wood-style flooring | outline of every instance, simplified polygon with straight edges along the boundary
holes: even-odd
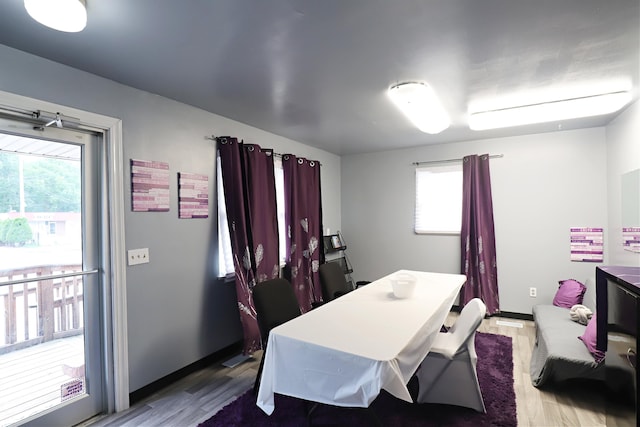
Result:
[[[526,427],[563,426],[635,426],[635,418],[630,422],[624,420],[623,416],[634,416],[632,410],[618,410],[614,413],[607,407],[602,387],[598,383],[584,382],[570,382],[544,390],[540,390],[532,386],[529,374],[529,363],[535,339],[535,324],[530,321],[494,317],[484,320],[479,330],[483,332],[505,335],[513,337],[514,383],[516,397],[518,426]],[[144,426],[165,427],[183,427],[194,426],[210,417],[223,407],[252,386],[258,367],[260,353],[256,353],[256,357],[233,368],[225,367],[218,363],[191,374],[137,403],[126,411],[116,414],[100,417],[81,424],[82,427]],[[447,321],[447,325],[453,324],[456,315],[451,313]],[[501,325],[500,321],[521,326]]]

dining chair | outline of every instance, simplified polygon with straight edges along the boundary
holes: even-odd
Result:
[[[341,296],[349,292],[353,289],[350,283],[346,280],[344,272],[340,264],[335,262],[327,262],[320,265],[318,269],[320,281],[323,299],[325,303]]]
[[[466,304],[453,326],[446,332],[438,332],[430,351],[417,370],[416,375],[418,382],[418,395],[416,401],[420,403],[437,403],[468,407],[480,412],[486,411],[476,372],[477,356],[475,349],[475,334],[486,313],[486,306],[480,298],[474,298]]]
[[[252,295],[262,342],[263,353],[254,385],[254,392],[257,393],[263,368],[266,351],[268,343],[269,332],[274,328],[300,315],[301,311],[294,291],[292,286],[288,280],[281,278],[275,278],[258,283],[253,288]]]

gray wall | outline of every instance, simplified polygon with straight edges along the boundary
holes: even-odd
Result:
[[[183,104],[129,87],[0,45],[0,90],[122,119],[125,163],[132,158],[169,162],[171,177],[171,210],[167,213],[135,213],[130,210],[130,191],[126,193],[125,231],[127,249],[146,247],[150,249],[150,263],[126,268],[130,389],[134,391],[241,339],[241,331],[233,284],[217,282],[214,269],[217,244],[217,228],[215,218],[215,144],[204,135],[232,135],[249,142],[319,160],[322,164],[324,226],[339,230],[341,223],[340,192],[340,157]],[[208,219],[178,220],[177,203],[177,172],[189,172],[209,175],[210,214]],[[125,169],[125,187],[130,189],[129,164]]]
[[[491,159],[491,170],[501,310],[529,314],[533,304],[552,301],[560,279],[574,278],[583,281],[594,276],[595,263],[570,262],[570,226],[607,227],[607,207],[605,201],[607,186],[605,128],[580,130],[420,147],[411,149],[347,156],[342,157],[342,226],[357,280],[373,279],[402,268],[459,274],[459,236],[417,235],[413,233],[413,221],[415,190],[413,162],[457,158],[470,154],[504,154],[503,158]],[[537,287],[538,298],[528,296],[529,287]]]
[[[640,226],[640,218],[636,218],[636,224],[622,224],[621,204],[621,175],[640,168],[640,103],[636,102],[608,126],[606,134],[607,140],[607,167],[608,179],[607,196],[609,213],[610,253],[609,261],[611,265],[640,266],[640,254],[623,250],[621,234],[622,226]]]

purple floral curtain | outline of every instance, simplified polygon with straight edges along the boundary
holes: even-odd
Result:
[[[244,144],[235,138],[221,136],[217,141],[220,156],[226,207],[235,271],[235,279],[238,303],[244,335],[244,353],[249,354],[261,348],[261,343],[252,296],[252,289],[256,283],[279,276],[278,230],[273,155],[272,151],[253,144]]]
[[[497,277],[496,252],[489,164],[489,155],[471,155],[463,158],[463,199],[461,236],[462,274],[467,275],[467,281],[461,291],[461,303],[463,307],[471,298],[480,297],[486,305],[488,314],[495,314],[499,312],[499,299]]]
[[[285,212],[285,224],[287,232],[287,246],[286,262],[292,284],[295,290],[302,312],[308,311],[311,307],[311,303],[321,299],[321,291],[318,272],[321,254],[322,222],[320,178],[320,162],[300,158],[290,154],[285,154],[282,159],[284,176]]]

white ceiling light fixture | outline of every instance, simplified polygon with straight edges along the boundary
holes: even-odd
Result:
[[[443,131],[449,127],[451,123],[450,117],[440,102],[436,94],[430,86],[424,83],[414,82],[408,82],[392,86],[389,90],[389,96],[396,105],[418,129],[426,133],[433,134],[437,134]]]
[[[528,105],[470,113],[469,118],[469,127],[473,130],[483,130],[557,121],[608,114],[618,111],[631,101],[631,93],[624,91],[610,93],[560,100]]]
[[[41,24],[59,31],[68,32],[77,32],[81,31],[86,27],[87,19],[86,4],[85,0],[24,0],[24,4],[27,11],[32,18]]]

